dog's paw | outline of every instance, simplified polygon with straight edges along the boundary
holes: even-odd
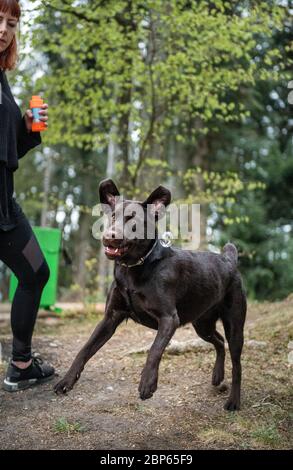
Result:
[[[78,378],[77,377],[73,379],[70,377],[66,377],[66,376],[54,386],[54,392],[57,394],[65,394],[69,392],[73,387]]]
[[[223,382],[224,378],[224,368],[222,367],[215,367],[213,371],[212,378],[212,385],[214,386],[218,386]]]
[[[228,411],[235,411],[240,410],[240,399],[236,399],[229,397],[229,398],[226,402],[224,406],[224,409]]]
[[[140,397],[143,401],[152,397],[157,388],[157,380],[158,380],[157,376],[153,376],[143,375],[139,386],[139,391]]]

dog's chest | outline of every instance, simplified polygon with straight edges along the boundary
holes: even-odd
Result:
[[[120,276],[116,278],[117,285],[120,291],[128,306],[130,313],[131,318],[135,321],[143,324],[152,328],[157,328],[157,322],[152,308],[151,307],[151,302],[148,294],[143,287],[138,284],[140,283],[134,283],[132,279],[126,276]]]
[[[120,287],[120,291],[125,299],[128,305],[131,310],[135,310],[133,311],[138,314],[139,312],[144,311],[147,309],[147,300],[143,292],[136,287],[124,284],[124,285]]]

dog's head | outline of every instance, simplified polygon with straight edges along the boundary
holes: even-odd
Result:
[[[101,182],[99,187],[100,199],[104,211],[108,216],[108,225],[103,236],[103,243],[105,247],[105,254],[109,259],[122,260],[125,262],[135,261],[145,255],[149,247],[152,246],[156,236],[156,221],[163,216],[165,212],[165,208],[169,205],[171,198],[171,194],[169,190],[161,186],[154,190],[146,200],[142,202],[138,201],[124,200],[113,181],[109,179]]]

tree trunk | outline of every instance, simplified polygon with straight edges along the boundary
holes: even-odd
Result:
[[[87,277],[87,271],[85,263],[88,258],[89,252],[89,239],[91,235],[90,231],[91,227],[92,219],[90,215],[86,213],[81,213],[79,219],[79,224],[78,237],[76,241],[76,255],[75,257],[76,261],[74,270],[75,274],[74,279],[76,284],[80,286],[82,293],[84,290],[86,285]]]
[[[46,227],[47,225],[47,217],[49,205],[49,201],[48,201],[50,190],[51,178],[53,171],[53,164],[52,160],[51,153],[49,153],[46,158],[46,166],[44,174],[43,193],[43,200],[41,216],[41,227]]]
[[[109,285],[108,278],[112,268],[112,264],[105,256],[103,244],[101,239],[101,243],[99,253],[99,259],[98,282],[98,290],[102,295],[106,297],[108,291]],[[114,174],[115,168],[115,163],[117,155],[117,146],[112,137],[117,131],[116,127],[112,126],[109,139],[107,159],[107,178],[112,178]]]
[[[92,221],[91,209],[93,205],[93,179],[90,173],[82,177],[80,204],[81,210],[78,223],[80,227],[76,233],[75,245],[76,247],[75,251],[74,274],[74,282],[79,285],[82,291],[84,291],[87,280],[87,270],[85,262],[89,257],[90,251],[90,240],[92,235],[91,231],[93,220]],[[84,151],[81,156],[81,160],[85,163],[89,157],[88,153]]]
[[[208,170],[208,165],[207,161],[209,149],[207,136],[201,136],[199,140],[196,151],[193,157],[192,161],[193,165],[199,167],[203,171]],[[200,245],[199,249],[203,250],[207,249],[208,244],[207,231],[207,217],[208,209],[207,204],[201,203],[200,208]],[[201,192],[205,192],[205,183],[203,178],[199,173],[198,178],[198,186]],[[197,123],[198,129],[201,125],[201,122]]]

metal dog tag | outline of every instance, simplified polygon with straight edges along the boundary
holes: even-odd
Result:
[[[169,232],[164,232],[161,237],[159,241],[160,241],[160,244],[164,247],[170,247],[172,245],[173,241],[173,236],[172,232],[168,231]]]

